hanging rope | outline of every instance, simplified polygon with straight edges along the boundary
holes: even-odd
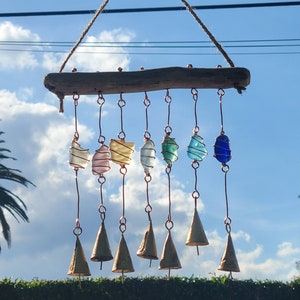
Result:
[[[66,64],[77,48],[84,38],[87,33],[94,23],[97,18],[102,12],[107,4],[108,4],[109,0],[104,0],[104,1],[96,12],[95,14],[86,28],[82,33],[79,39],[70,51],[66,58],[63,62],[59,70],[59,73],[62,72]]]
[[[212,34],[209,30],[197,15],[193,9],[188,3],[187,1],[183,0],[181,0],[185,6],[186,8],[192,15],[205,32],[216,47],[224,57],[229,65],[232,67],[234,67],[234,63],[233,62],[225,51]]]

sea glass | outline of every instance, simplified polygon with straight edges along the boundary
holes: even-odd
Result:
[[[123,140],[119,140],[111,139],[110,142],[111,162],[112,161],[117,164],[123,165],[127,165],[130,163],[132,154],[133,154],[135,144],[132,142],[126,142]]]
[[[162,143],[162,152],[163,158],[166,162],[169,166],[170,165],[178,159],[178,149],[179,147],[175,141],[175,138],[172,138],[168,135],[166,135]]]
[[[101,175],[106,172],[110,170],[110,164],[109,162],[110,158],[110,154],[109,147],[104,144],[102,144],[100,148],[96,150],[92,159],[92,173],[95,175]]]
[[[201,162],[206,157],[208,153],[205,147],[205,145],[203,141],[203,138],[197,134],[194,134],[191,138],[191,140],[188,147],[187,153],[188,157],[192,159],[193,160],[199,161]]]
[[[214,146],[214,150],[215,154],[214,155],[217,160],[222,163],[227,163],[231,158],[231,154],[229,138],[224,134],[221,134],[221,135],[217,137]]]
[[[140,161],[144,169],[145,174],[149,174],[152,168],[154,167],[155,155],[156,154],[154,142],[150,139],[145,142],[140,151]]]
[[[85,168],[90,160],[90,156],[89,149],[85,149],[81,147],[79,143],[77,141],[73,140],[70,148],[69,149],[69,164],[75,168]]]

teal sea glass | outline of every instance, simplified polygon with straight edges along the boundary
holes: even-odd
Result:
[[[224,134],[221,134],[221,135],[217,137],[214,146],[214,153],[215,151],[214,157],[220,162],[224,164],[231,160],[231,154],[229,138]]]
[[[205,147],[205,145],[203,141],[203,138],[197,134],[194,134],[191,138],[191,140],[188,147],[187,153],[188,157],[195,161],[195,160],[201,162],[206,157],[208,153]]]
[[[170,165],[178,159],[178,149],[179,147],[175,141],[175,138],[172,138],[168,135],[166,135],[162,143],[162,152],[163,158],[166,162],[169,166]]]

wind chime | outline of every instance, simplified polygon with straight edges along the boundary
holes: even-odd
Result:
[[[78,72],[62,73],[63,68],[82,40],[95,20],[105,7],[109,0],[105,0],[62,65],[58,73],[48,73],[44,79],[44,84],[47,89],[57,95],[60,101],[60,112],[63,112],[63,100],[65,96],[72,95],[74,100],[75,122],[75,131],[71,146],[69,163],[74,168],[77,197],[77,213],[75,225],[73,232],[76,237],[75,249],[71,261],[68,274],[74,276],[89,276],[90,272],[86,260],[79,238],[82,232],[80,221],[80,199],[78,181],[78,172],[79,168],[85,168],[90,159],[88,149],[80,148],[77,124],[77,108],[79,95],[98,95],[99,113],[99,146],[92,159],[92,173],[98,176],[100,199],[98,210],[101,222],[90,259],[96,262],[100,262],[100,270],[103,262],[113,259],[109,244],[105,226],[106,210],[103,197],[103,186],[106,181],[104,174],[110,170],[110,161],[120,166],[119,171],[122,177],[121,192],[121,215],[119,219],[119,229],[121,236],[113,263],[112,272],[121,273],[124,281],[124,273],[135,272],[125,237],[127,226],[125,192],[125,180],[127,172],[126,166],[130,163],[135,144],[125,141],[126,135],[123,126],[123,110],[126,105],[124,94],[144,92],[144,100],[146,125],[144,133],[144,143],[140,150],[140,162],[144,171],[144,179],[146,186],[146,202],[145,211],[148,217],[148,225],[137,252],[137,256],[150,260],[150,267],[152,260],[158,259],[151,214],[152,210],[149,194],[149,186],[152,180],[151,172],[154,165],[156,151],[149,129],[148,109],[151,103],[147,93],[151,91],[162,90],[166,91],[164,99],[167,106],[167,123],[164,129],[164,135],[161,147],[161,154],[166,164],[165,171],[167,177],[168,197],[168,210],[167,219],[164,224],[167,231],[167,236],[164,243],[159,264],[159,270],[168,270],[168,278],[172,269],[180,269],[181,265],[171,234],[174,224],[172,216],[171,173],[173,164],[178,158],[178,145],[172,136],[172,128],[170,122],[172,99],[170,95],[170,89],[190,89],[194,103],[194,123],[193,134],[187,149],[187,156],[192,160],[191,164],[194,174],[194,189],[191,195],[194,203],[193,216],[186,240],[186,245],[195,247],[199,256],[199,246],[204,246],[209,244],[199,216],[197,206],[200,195],[198,188],[198,171],[201,163],[208,154],[203,139],[200,135],[197,115],[198,89],[216,89],[219,97],[221,124],[221,131],[214,144],[214,156],[221,164],[221,169],[224,174],[224,180],[226,215],[224,222],[227,235],[227,243],[218,269],[229,272],[231,278],[233,272],[240,272],[231,236],[231,219],[229,215],[229,208],[227,188],[227,175],[229,171],[228,163],[231,158],[229,140],[224,131],[223,120],[222,99],[225,93],[224,89],[235,88],[240,94],[250,82],[250,73],[247,69],[235,66],[222,47],[216,40],[186,1],[182,0],[184,5],[224,57],[230,66],[229,68],[193,68],[191,64],[187,68],[173,67],[124,72],[120,69],[116,72],[77,73]],[[115,139],[111,139],[109,146],[105,145],[105,138],[102,132],[101,120],[105,94],[119,94],[119,99],[117,103],[120,110],[120,131]]]

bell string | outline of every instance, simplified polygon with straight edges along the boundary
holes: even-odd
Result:
[[[151,217],[152,207],[150,203],[149,190],[149,185],[152,179],[150,172],[154,166],[155,156],[155,147],[154,143],[151,139],[151,135],[149,131],[149,121],[148,110],[150,106],[151,102],[148,96],[146,91],[145,93],[145,97],[143,101],[145,108],[145,121],[144,144],[140,151],[140,161],[144,169],[144,179],[146,186],[146,202],[145,211],[148,216],[149,225],[145,233],[142,241],[138,249],[137,254],[139,257],[150,260],[149,266],[151,268],[152,260],[158,260],[156,245]]]
[[[74,106],[74,113],[75,125],[74,123],[75,130],[74,135],[71,146],[69,150],[69,164],[73,167],[75,174],[75,183],[77,198],[77,211],[75,223],[75,227],[73,229],[73,233],[76,237],[76,241],[75,246],[67,274],[71,276],[77,276],[79,279],[79,285],[81,288],[81,276],[89,276],[91,275],[84,252],[83,248],[80,241],[79,237],[82,233],[82,228],[80,224],[80,196],[78,180],[78,172],[79,168],[85,168],[89,160],[90,155],[88,149],[81,148],[78,142],[79,137],[78,128],[77,110],[79,95],[76,93],[73,94]]]
[[[225,228],[227,233],[227,243],[221,259],[219,264],[218,270],[225,271],[229,272],[229,278],[232,278],[232,272],[240,272],[240,270],[236,256],[232,240],[231,233],[231,226],[232,220],[229,216],[229,203],[228,196],[227,179],[227,175],[229,171],[229,165],[226,163],[229,162],[231,158],[231,154],[229,138],[225,134],[224,128],[223,113],[223,107],[222,103],[223,97],[225,93],[223,89],[218,89],[217,93],[219,97],[220,116],[221,124],[221,128],[220,135],[216,139],[214,146],[214,155],[217,160],[221,163],[221,169],[224,174],[224,187],[225,203],[226,215],[224,219]]]
[[[102,133],[102,110],[105,100],[101,92],[98,92],[98,97],[97,102],[99,105],[99,135],[98,139],[99,145],[99,149],[95,150],[95,153],[92,159],[92,172],[94,175],[98,175],[99,191],[100,202],[98,207],[98,211],[100,216],[101,222],[95,241],[90,260],[94,262],[100,262],[100,270],[102,270],[102,265],[104,261],[108,261],[113,259],[107,234],[105,225],[106,209],[104,205],[103,192],[103,185],[105,184],[106,180],[104,173],[110,170],[109,159],[110,161],[110,156],[109,147],[105,145],[105,137]]]
[[[121,237],[112,268],[112,272],[122,273],[122,282],[124,282],[124,273],[130,272],[134,272],[134,269],[129,251],[124,235],[127,225],[127,220],[125,216],[125,179],[127,172],[126,165],[130,163],[131,157],[134,150],[134,143],[126,142],[125,141],[126,134],[125,134],[123,126],[123,108],[125,107],[126,103],[122,96],[122,93],[120,93],[120,98],[118,101],[118,105],[120,109],[120,127],[121,129],[118,135],[119,140],[110,140],[111,160],[121,166],[119,171],[122,176],[122,187],[121,185],[122,193],[122,213],[119,220],[119,229],[121,233]],[[121,68],[119,70],[121,73]]]
[[[186,241],[186,246],[196,246],[197,255],[199,255],[199,246],[204,246],[209,244],[198,213],[197,209],[198,199],[200,198],[200,194],[198,188],[198,171],[200,164],[207,155],[207,151],[202,137],[198,135],[199,130],[197,112],[198,93],[197,89],[193,88],[191,90],[192,97],[194,101],[194,117],[195,125],[193,131],[193,135],[187,149],[187,155],[192,161],[191,165],[194,171],[194,190],[192,193],[192,197],[194,201],[194,212],[192,220]]]

